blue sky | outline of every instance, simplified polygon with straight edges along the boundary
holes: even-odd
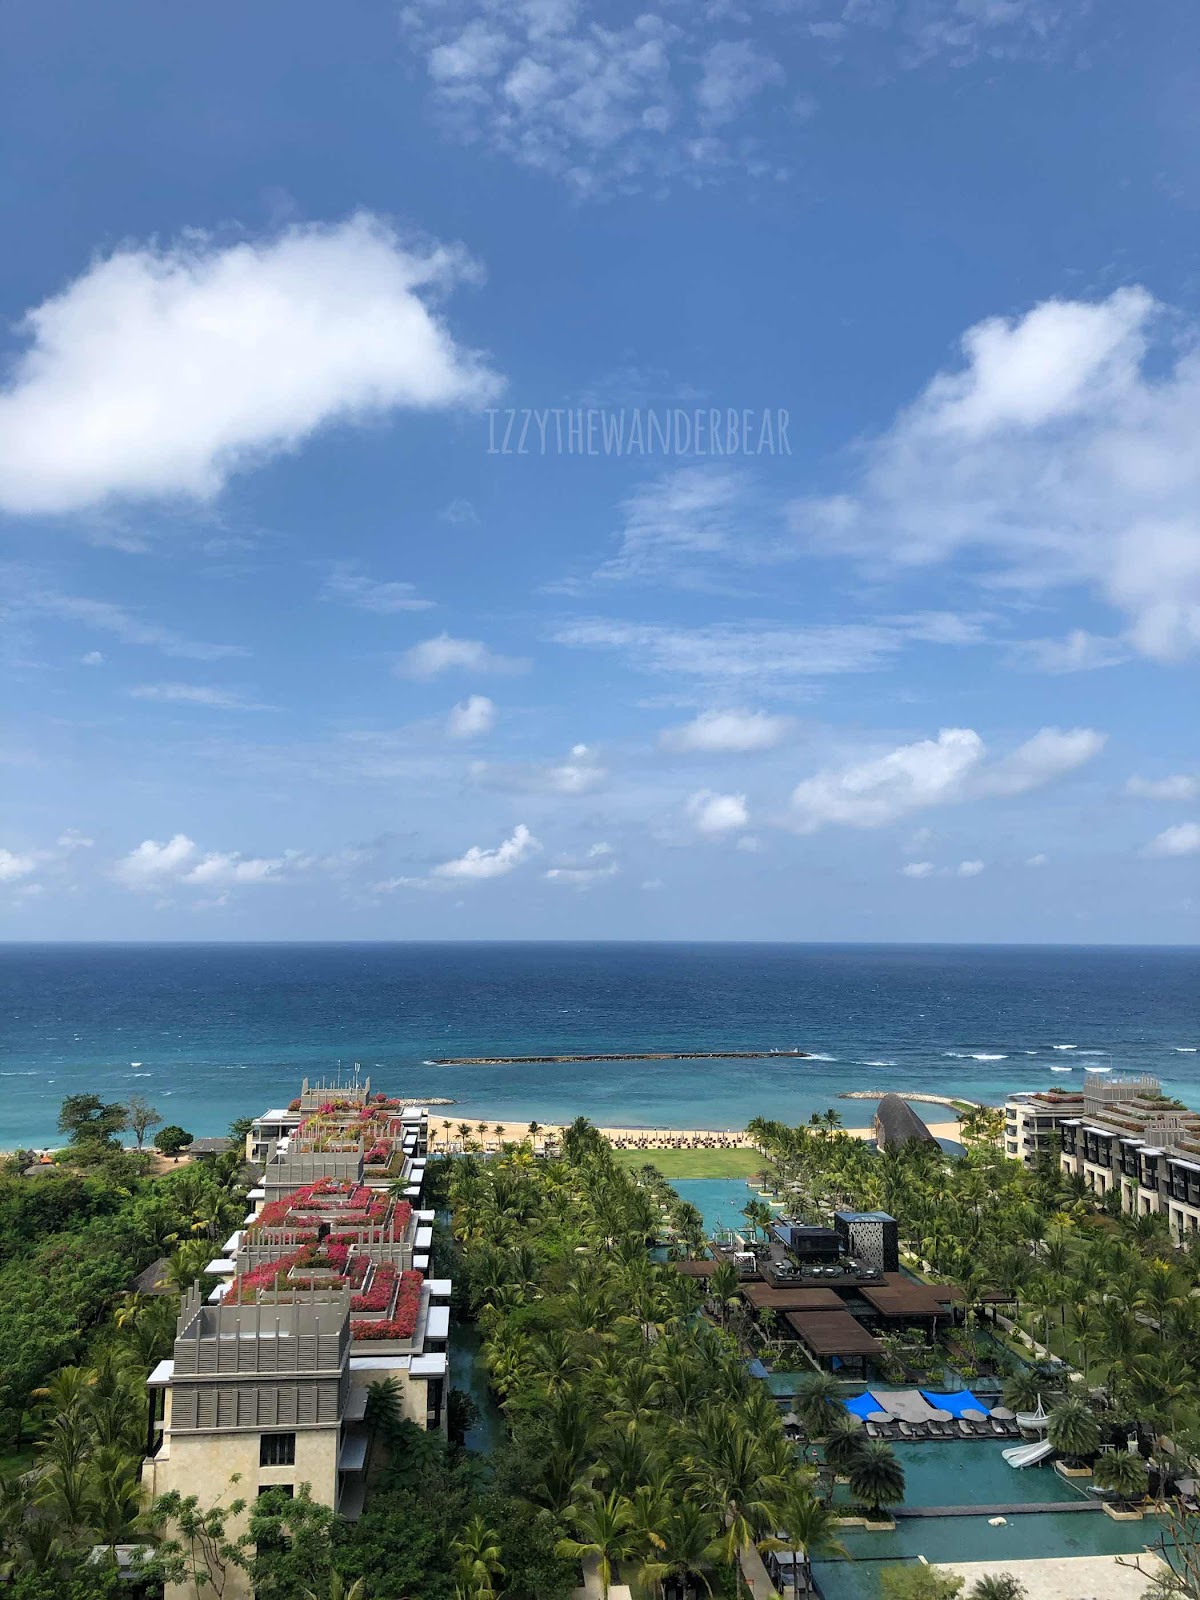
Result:
[[[1,105],[0,589],[6,694],[0,749],[0,936],[11,938],[749,938],[1194,942],[1200,803],[1194,696],[1200,636],[1199,14],[1183,0],[1133,8],[1103,0],[787,0],[637,7],[566,0],[414,0],[394,6],[120,7],[17,1],[5,10]]]

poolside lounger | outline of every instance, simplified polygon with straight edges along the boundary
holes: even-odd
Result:
[[[960,1418],[957,1422],[957,1428],[960,1435],[966,1438],[972,1438],[975,1436],[969,1424]]]
[[[975,1436],[981,1438],[991,1437],[991,1429],[987,1422],[976,1422],[971,1424],[972,1430]]]
[[[1007,1437],[1007,1430],[1005,1426],[1002,1422],[993,1419],[990,1425],[992,1433],[999,1437]]]
[[[881,1435],[878,1425],[868,1422],[865,1425],[868,1436],[874,1439],[879,1439]]]
[[[902,1420],[898,1423],[900,1435],[905,1438],[910,1438],[914,1437],[914,1429],[906,1422]]]

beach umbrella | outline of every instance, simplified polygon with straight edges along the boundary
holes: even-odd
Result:
[[[928,1420],[943,1423],[953,1420],[952,1413],[942,1408],[935,1408],[930,1411]]]
[[[879,1410],[868,1413],[867,1421],[877,1424],[885,1424],[896,1420],[891,1414],[885,1411]]]
[[[987,1421],[987,1415],[981,1410],[977,1408],[967,1408],[962,1411],[961,1416],[968,1421]]]
[[[1009,1421],[1014,1420],[1015,1414],[1012,1410],[1003,1405],[999,1405],[991,1409],[990,1416],[996,1420],[1005,1421]]]

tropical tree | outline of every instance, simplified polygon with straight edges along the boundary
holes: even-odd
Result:
[[[482,1515],[477,1513],[468,1521],[459,1537],[453,1541],[451,1548],[456,1557],[456,1576],[458,1589],[471,1600],[485,1600],[496,1593],[496,1580],[504,1574],[499,1536],[486,1523]]]
[[[851,1466],[864,1442],[864,1434],[861,1420],[849,1411],[843,1411],[841,1418],[835,1415],[826,1427],[823,1444],[824,1459],[829,1469],[835,1474],[841,1476],[848,1475]]]
[[[782,1541],[792,1554],[792,1591],[797,1600],[801,1591],[800,1580],[803,1575],[805,1594],[811,1589],[811,1563],[814,1558],[847,1558],[847,1552],[836,1536],[837,1520],[831,1508],[813,1495],[807,1486],[794,1483],[785,1490],[778,1502],[778,1517]]]
[[[567,1510],[566,1519],[577,1537],[561,1539],[556,1546],[556,1553],[574,1560],[594,1559],[597,1563],[603,1599],[607,1600],[615,1563],[631,1554],[633,1543],[631,1532],[633,1517],[629,1504],[614,1491],[606,1497],[594,1496],[584,1502],[571,1505]]]
[[[966,1600],[1023,1600],[1027,1593],[1025,1586],[1013,1575],[1008,1573],[981,1576],[967,1593]]]
[[[1097,1486],[1115,1494],[1122,1503],[1130,1503],[1142,1500],[1147,1493],[1149,1476],[1147,1464],[1138,1453],[1123,1450],[1106,1452],[1098,1457],[1093,1467],[1093,1479]]]
[[[901,1503],[904,1497],[905,1485],[904,1470],[887,1440],[868,1439],[860,1447],[848,1473],[850,1491],[855,1503],[861,1505],[876,1519],[882,1509]]]
[[[832,1375],[824,1372],[808,1373],[793,1395],[793,1408],[810,1439],[823,1439],[846,1413],[840,1398],[840,1385]]]
[[[1062,1401],[1051,1411],[1047,1427],[1047,1439],[1058,1453],[1070,1459],[1086,1458],[1095,1454],[1100,1445],[1100,1426],[1089,1404],[1081,1398],[1071,1397]]]

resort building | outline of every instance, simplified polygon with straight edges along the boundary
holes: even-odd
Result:
[[[1118,1192],[1123,1212],[1137,1214],[1163,1213],[1177,1242],[1200,1231],[1200,1116],[1162,1094],[1160,1082],[1151,1076],[1123,1079],[1086,1073],[1079,1091],[1016,1095],[1006,1104],[1006,1152],[1030,1165],[1039,1151],[1060,1146],[1060,1163],[1064,1171],[1083,1177],[1088,1187],[1099,1196]]]
[[[370,1385],[392,1379],[405,1417],[426,1431],[446,1431],[450,1280],[429,1277],[434,1212],[420,1209],[427,1143],[427,1114],[359,1086],[305,1084],[300,1099],[284,1112],[267,1111],[252,1130],[247,1146],[264,1152],[264,1180],[250,1193],[253,1209],[205,1271],[218,1284],[204,1300],[197,1285],[183,1301],[172,1358],[160,1363],[149,1379],[150,1415],[143,1483],[152,1497],[172,1490],[198,1497],[202,1508],[308,1482],[314,1498],[352,1519],[363,1510],[370,1445],[364,1419]],[[193,1584],[167,1587],[167,1600],[200,1600]],[[250,1595],[234,1572],[223,1590],[229,1600]]]

